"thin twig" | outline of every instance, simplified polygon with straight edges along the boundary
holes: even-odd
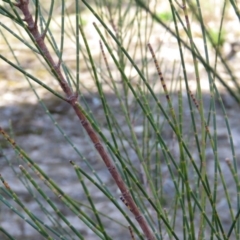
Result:
[[[97,134],[87,119],[80,105],[77,100],[77,96],[72,90],[65,79],[63,75],[61,70],[60,65],[56,64],[53,59],[44,41],[44,34],[40,34],[39,29],[38,31],[37,21],[34,22],[33,18],[29,10],[28,3],[29,5],[29,0],[19,0],[15,5],[21,10],[24,16],[24,20],[27,24],[28,29],[32,35],[35,41],[36,46],[38,47],[43,56],[50,66],[54,74],[57,78],[60,84],[62,89],[66,95],[66,99],[73,108],[81,123],[84,128],[88,134],[91,140],[99,154],[103,160],[109,171],[115,181],[121,192],[123,197],[128,204],[131,210],[143,231],[147,239],[154,240],[155,238],[147,223],[145,219],[142,215],[132,197],[130,194],[128,189],[121,176],[117,170],[113,162],[100,140]]]

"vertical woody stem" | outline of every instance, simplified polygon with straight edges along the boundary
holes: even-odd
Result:
[[[53,59],[44,41],[45,35],[40,33],[38,29],[37,22],[34,22],[33,18],[29,10],[28,3],[29,5],[29,0],[19,0],[15,5],[21,10],[24,16],[24,20],[27,24],[27,26],[35,41],[36,46],[39,48],[43,56],[49,64],[53,72],[56,76],[60,84],[62,89],[66,95],[66,99],[73,108],[81,123],[84,128],[88,134],[95,147],[105,164],[116,183],[122,194],[124,199],[127,203],[131,211],[134,215],[146,237],[149,240],[154,240],[155,238],[147,223],[145,219],[142,215],[129,192],[129,191],[121,176],[117,170],[113,162],[100,140],[98,136],[84,114],[80,105],[77,100],[77,96],[72,90],[66,81],[64,77],[60,68],[60,63],[56,64]]]

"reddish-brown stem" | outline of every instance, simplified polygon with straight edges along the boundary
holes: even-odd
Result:
[[[120,190],[124,198],[135,217],[141,227],[147,238],[148,239],[155,239],[146,221],[143,217],[129,192],[127,187],[124,182],[121,176],[117,170],[112,160],[107,152],[103,146],[98,136],[95,132],[88,120],[87,121],[86,117],[77,105],[77,103],[72,103],[72,107],[73,107],[83,126],[87,132],[95,147],[98,152],[103,160],[105,164]]]
[[[51,67],[53,72],[57,77],[60,84],[64,92],[66,93],[67,97],[74,95],[71,88],[69,86],[65,80],[63,76],[59,65],[55,63],[44,41],[44,37],[39,31],[37,25],[34,21],[32,16],[29,10],[28,3],[29,5],[29,0],[19,0],[19,1],[16,5],[22,12],[24,16],[24,21],[27,23],[28,29],[31,33],[35,41],[35,43],[38,47],[42,53],[44,57],[48,62]]]
[[[41,33],[40,35],[37,24],[33,20],[33,18],[29,10],[28,6],[29,0],[20,0],[16,5],[22,12],[24,16],[24,21],[26,21],[28,28],[34,39],[37,46],[40,50],[44,57],[48,62],[54,73],[56,75],[61,86],[66,95],[66,99],[72,107],[77,115],[82,125],[88,134],[96,149],[103,160],[105,164],[116,183],[122,193],[124,199],[127,203],[143,231],[147,239],[154,240],[155,238],[147,223],[145,219],[142,215],[129,192],[129,191],[121,176],[118,172],[113,162],[100,140],[97,134],[94,130],[81,109],[80,105],[77,101],[77,96],[72,90],[66,81],[60,69],[60,65],[55,63],[44,41],[44,37]]]

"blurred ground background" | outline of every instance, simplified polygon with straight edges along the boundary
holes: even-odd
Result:
[[[49,175],[55,181],[61,186],[64,191],[82,202],[87,200],[78,190],[78,181],[73,173],[73,169],[69,163],[69,159],[81,164],[79,157],[66,142],[63,137],[43,110],[24,77],[5,62],[1,61],[0,68],[0,126],[9,131],[9,122],[12,125],[16,141]],[[36,90],[49,109],[50,113],[86,158],[92,163],[104,182],[109,185],[113,192],[117,191],[106,169],[86,137],[76,117],[67,104],[57,99],[45,90],[34,84]],[[179,58],[177,41],[158,24],[154,24],[150,41],[153,47],[160,50],[156,53],[157,58],[161,61],[165,79],[171,79],[173,62],[177,63],[175,68],[179,70]],[[59,90],[58,85],[38,62],[35,56],[12,36],[5,32],[8,42],[12,47],[22,65],[33,75],[40,78],[46,83]],[[6,207],[0,205],[0,225],[8,230],[19,239],[42,239],[34,230],[25,224]],[[86,88],[83,92],[85,98],[96,117],[102,124],[105,133],[110,135],[104,127],[104,114],[100,104],[100,100],[91,76],[87,69],[82,67],[80,76],[82,85]],[[218,84],[222,96],[225,102],[235,144],[237,157],[239,158],[240,149],[236,146],[240,146],[239,106],[222,86]],[[40,215],[41,213],[36,204],[22,185],[16,178],[3,156],[0,156],[0,172],[16,192],[28,205],[34,211]],[[222,51],[226,57],[231,54],[233,43],[237,45],[240,34],[238,21],[230,6],[224,26],[224,40]],[[219,145],[219,153],[221,157],[227,184],[231,187],[232,178],[225,163],[225,159],[231,156],[228,142],[228,138],[224,122],[224,116],[220,110],[217,113]],[[83,18],[86,22],[84,27],[91,50],[97,63],[101,57],[99,42],[99,38],[91,23],[96,20],[85,8],[82,12]],[[202,1],[202,9],[206,23],[214,30],[218,28],[221,14],[222,1]],[[114,206],[107,204],[104,197],[93,188],[91,192],[95,193],[94,197],[97,201],[97,208],[102,208],[111,216],[123,222],[123,217],[114,210]],[[66,38],[64,60],[70,68],[75,69],[75,49],[70,37]],[[63,208],[62,210],[71,220],[72,224],[77,226],[83,232],[85,231],[86,239],[96,239],[89,230],[79,223],[77,218]],[[190,54],[186,50],[187,69],[193,92],[196,86]],[[16,164],[13,168],[17,169],[17,163],[14,152],[0,137],[0,141],[4,154]],[[203,88],[204,100],[207,106],[210,98],[207,85],[206,72],[201,68],[201,83]],[[234,73],[239,77],[239,65],[240,55],[237,50],[229,61],[231,67]],[[110,227],[110,234],[115,239],[123,239],[124,233],[129,234],[125,229],[111,227],[110,222],[106,222]],[[117,115],[119,106],[112,91],[106,85],[105,90],[112,107],[116,109]],[[13,58],[3,38],[0,37],[0,48],[1,54],[12,60]],[[200,28],[193,22],[192,27],[196,43],[201,42]],[[157,4],[160,12],[169,12],[169,7],[166,2]],[[55,35],[59,34],[57,24],[60,20],[60,15],[56,15],[56,25],[52,24],[52,30]],[[165,132],[165,139],[174,146],[174,140],[166,127]],[[229,218],[223,212],[221,216],[225,224],[226,230],[229,225]],[[219,208],[224,209],[227,203],[224,198],[219,200]],[[219,73],[228,81],[228,77],[224,69],[219,66]],[[161,87],[159,82],[155,90],[159,89],[160,99],[165,102],[165,96],[160,94]],[[69,1],[68,10],[74,12],[73,2]],[[170,195],[172,184],[166,185],[169,189],[165,192]],[[156,70],[152,68],[153,79],[157,77]],[[141,125],[136,125],[136,131],[141,131]],[[122,125],[123,132],[126,127],[123,118]],[[11,28],[13,23],[3,21]],[[184,113],[189,117],[189,109]],[[211,171],[211,161],[209,161],[209,171]],[[56,8],[56,13],[60,14],[60,10]],[[182,101],[187,101],[186,94]],[[134,153],[131,159],[136,160]],[[0,21],[4,20],[0,16]],[[82,164],[82,168],[87,167]],[[0,240],[4,237],[0,235]]]

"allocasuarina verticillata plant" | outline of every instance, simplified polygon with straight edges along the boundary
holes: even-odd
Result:
[[[0,125],[0,133],[12,146],[20,156],[19,166],[23,179],[18,172],[14,172],[24,183],[34,201],[38,202],[43,212],[47,210],[28,186],[34,186],[34,191],[38,192],[59,218],[53,227],[46,223],[26,207],[7,181],[7,177],[1,173],[0,178],[4,186],[0,188],[0,201],[11,209],[46,239],[68,239],[73,238],[84,239],[84,233],[78,231],[60,209],[55,200],[51,200],[49,196],[32,176],[33,171],[62,202],[93,232],[96,238],[105,239],[112,239],[104,222],[107,217],[120,226],[124,225],[130,239],[134,239],[135,235],[141,239],[231,239],[240,239],[240,223],[238,219],[240,202],[237,160],[231,130],[217,84],[218,80],[238,103],[239,84],[223,54],[219,49],[221,43],[222,29],[226,8],[226,0],[222,4],[221,19],[214,28],[218,34],[213,41],[204,16],[205,12],[199,1],[191,2],[176,2],[169,0],[169,5],[163,12],[171,13],[171,21],[165,22],[156,1],[85,1],[75,1],[73,10],[69,13],[68,8],[73,2],[63,1],[58,2],[60,9],[55,6],[56,1],[50,1],[48,11],[42,1],[28,1],[20,0],[16,2],[5,0],[0,9],[1,18],[10,20],[17,25],[16,31],[11,29],[0,19],[2,27],[35,54],[44,67],[59,84],[61,94],[46,81],[31,75],[31,65],[24,68],[18,56],[23,55],[21,51],[17,54],[3,33],[1,32],[6,45],[14,57],[15,62],[0,52],[0,58],[12,66],[25,77],[33,80],[62,101],[68,103],[90,142],[103,161],[115,184],[120,191],[121,196],[109,189],[102,181],[90,160],[83,155],[71,141],[55,120],[55,114],[48,110],[30,82],[30,87],[54,125],[90,170],[90,174],[72,160],[68,158],[89,203],[83,211],[83,203],[67,194],[26,154],[14,139],[14,131],[8,135],[6,129]],[[127,223],[118,222],[96,206],[90,184],[94,185],[123,216]],[[76,45],[76,62],[74,66],[67,67],[64,42],[66,36]],[[86,21],[82,20],[83,11],[82,2],[94,18],[90,28],[94,30],[94,45],[84,29],[90,17],[86,14]],[[80,63],[91,73],[95,89],[88,89],[87,98],[84,92],[87,87],[85,76],[81,76],[79,55],[84,61]],[[225,129],[230,143],[225,149],[228,157],[226,162],[221,160],[226,156],[221,151],[218,129]],[[225,69],[234,88],[222,77],[220,65]],[[23,209],[28,219],[6,199],[12,199]],[[75,236],[69,235],[62,226],[63,221]],[[61,18],[55,20],[53,16],[55,11],[61,11]],[[86,104],[89,98],[93,99],[95,108]],[[1,232],[11,240],[10,234],[0,227]],[[230,180],[226,176],[226,165],[231,176]],[[217,113],[223,116],[218,123]],[[201,89],[208,86],[208,94]],[[236,4],[232,1],[231,6],[236,10]],[[209,55],[215,60],[213,64],[209,59]],[[158,61],[162,53],[164,61]],[[196,37],[194,26],[198,25]],[[56,34],[55,28],[59,29],[60,35]],[[221,207],[224,202],[224,216]],[[68,18],[69,28],[65,29]],[[224,32],[226,44],[227,32]],[[26,162],[29,170],[23,166]],[[94,47],[98,48],[98,56]],[[103,114],[104,122],[100,121]],[[171,54],[166,51],[166,45]],[[9,167],[13,167],[10,160]],[[229,221],[224,220],[225,215]],[[174,62],[172,68],[170,62]]]
[[[46,34],[46,30],[41,33],[39,31],[37,19],[34,19],[29,9],[29,0],[19,0],[19,2],[14,4],[22,12],[24,21],[27,23],[27,28],[33,39],[35,45],[45,60],[48,64],[52,72],[57,79],[62,89],[65,94],[64,100],[68,102],[72,106],[82,125],[88,134],[93,144],[104,162],[106,166],[116,183],[122,194],[123,199],[128,205],[142,229],[148,240],[156,239],[155,238],[146,221],[139,210],[121,176],[115,166],[111,158],[105,149],[102,143],[97,134],[87,119],[78,101],[78,92],[73,92],[73,91],[65,79],[61,69],[61,58],[58,62],[54,62],[53,58],[50,53],[44,41]]]

